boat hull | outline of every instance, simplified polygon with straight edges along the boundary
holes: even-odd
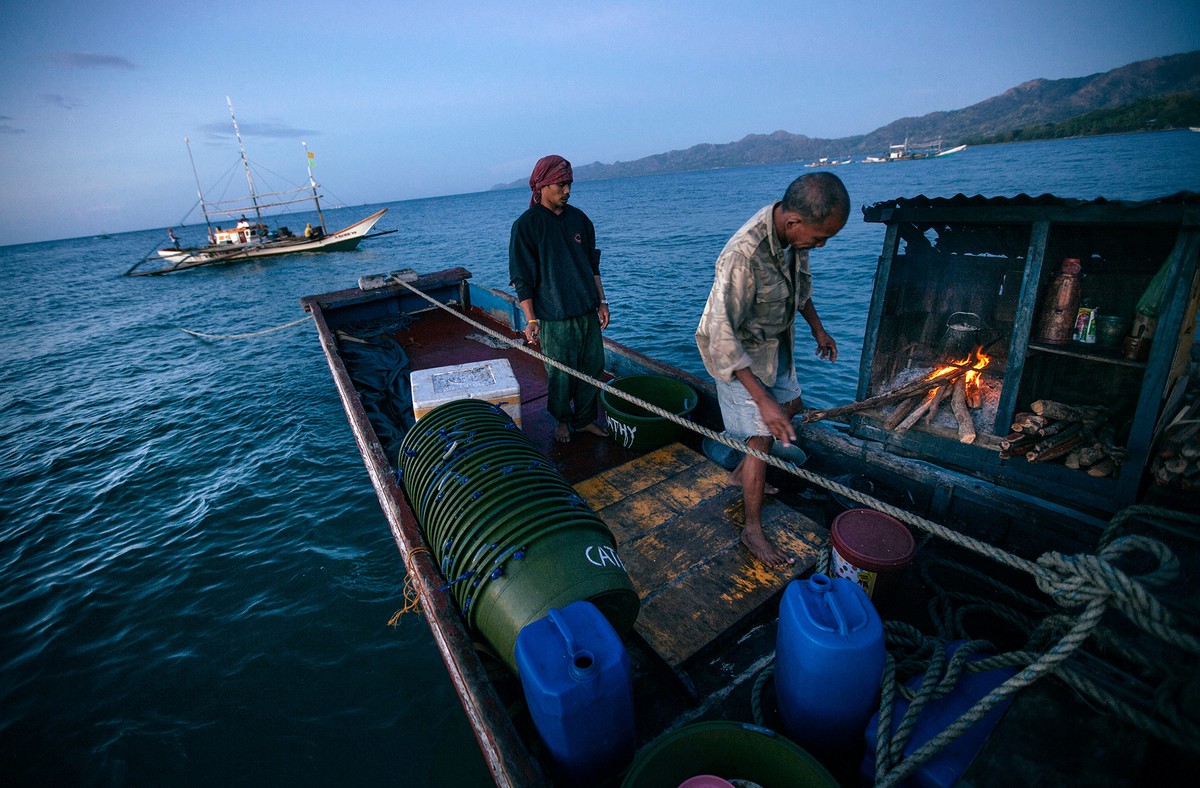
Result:
[[[424,369],[511,353],[523,403],[538,403],[522,413],[523,430],[572,483],[606,497],[619,497],[618,476],[641,488],[650,458],[619,447],[616,441],[580,437],[565,445],[553,441],[553,422],[544,411],[545,387],[526,376],[543,365],[511,349],[480,341],[475,328],[451,328],[455,321],[399,283],[401,276],[363,277],[363,287],[303,298],[302,305],[312,315],[326,359],[364,463],[405,564],[406,572],[496,785],[542,785],[549,782],[536,739],[513,715],[512,681],[489,665],[454,603],[412,507],[400,487],[393,464],[354,382],[354,360],[343,354],[340,335],[358,326],[390,325],[391,338],[410,352],[414,368]],[[857,492],[864,489],[853,480],[870,479],[871,493],[887,503],[942,522],[954,523],[966,534],[991,538],[1010,553],[1036,555],[1052,547],[1069,553],[1089,550],[1103,522],[1070,507],[1053,504],[929,462],[889,452],[882,443],[850,436],[843,428],[817,422],[797,424],[797,443],[811,457],[804,468]],[[650,644],[641,625],[664,594],[662,587],[646,587],[637,638],[626,644],[635,654],[635,708],[642,745],[695,719],[743,719],[754,679],[774,656],[777,595],[760,603],[696,651],[677,659]],[[725,585],[708,585],[694,566],[674,567],[677,557],[691,554],[703,562],[716,561],[718,553],[706,550],[710,531],[729,532],[727,520],[737,509],[726,506],[725,470],[702,482],[647,501],[616,500],[638,521],[654,521],[684,507],[685,500],[709,497],[716,519],[706,521],[695,508],[644,542],[653,560],[645,560],[626,538],[617,541],[637,587],[645,576],[633,569],[663,563],[703,591],[703,603],[680,605],[675,617],[689,623],[727,597],[742,594],[736,571],[728,574]],[[523,314],[512,296],[469,284],[470,273],[458,267],[410,281],[417,290],[520,343]],[[687,382],[700,396],[690,419],[702,428],[721,429],[714,384],[605,339],[606,376],[663,375]],[[831,512],[863,503],[814,498],[790,479],[774,498],[817,522],[829,522]],[[906,602],[911,609],[928,610],[917,582],[896,590],[891,610]],[[1038,773],[1050,774],[1049,753],[1040,753]],[[1076,707],[1055,708],[1070,719],[1083,715]],[[700,445],[699,435],[683,438],[691,449]],[[926,559],[937,542],[921,544]]]

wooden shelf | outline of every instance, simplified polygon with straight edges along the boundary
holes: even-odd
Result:
[[[1073,343],[1062,345],[1050,345],[1031,341],[1028,345],[1028,350],[1072,357],[1144,370],[1147,362],[1129,360],[1122,357],[1119,350],[1115,348],[1111,349],[1097,347],[1093,348],[1077,343]]]

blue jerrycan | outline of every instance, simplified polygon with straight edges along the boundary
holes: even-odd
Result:
[[[818,573],[806,580],[793,580],[786,589],[781,602],[777,640],[775,682],[777,699],[784,726],[793,740],[815,754],[832,754],[845,751],[861,742],[862,734],[877,705],[885,659],[885,643],[882,621],[864,590],[854,582]]]
[[[559,609],[551,609],[548,615],[525,626],[517,636],[515,657],[526,701],[537,729],[561,776],[574,784],[590,784],[616,773],[633,759],[635,739],[632,684],[629,656],[613,627],[592,602],[578,601]]]

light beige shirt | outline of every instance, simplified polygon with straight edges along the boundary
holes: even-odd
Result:
[[[766,386],[773,386],[779,374],[794,374],[793,352],[795,315],[812,297],[812,284],[807,250],[796,251],[782,245],[774,229],[773,204],[761,209],[729,239],[717,260],[714,281],[696,332],[696,342],[707,371],[718,380],[731,381],[736,370],[746,367]]]

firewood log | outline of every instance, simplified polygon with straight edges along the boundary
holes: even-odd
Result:
[[[897,434],[903,434],[909,429],[928,411],[936,397],[936,389],[929,391],[918,407],[917,407],[899,423],[894,431]]]
[[[961,443],[968,444],[974,443],[977,435],[972,417],[966,401],[965,381],[960,377],[954,383],[951,395],[951,403],[953,412],[958,425],[959,439]]]
[[[1108,452],[1098,443],[1082,446],[1077,449],[1079,462],[1080,467],[1088,467],[1108,457]]]
[[[1050,400],[1035,400],[1031,405],[1031,410],[1036,414],[1055,420],[1063,419],[1070,421],[1078,421],[1088,418],[1094,419],[1102,412],[1102,408],[1091,406],[1075,406]]]
[[[1038,428],[1037,433],[1039,436],[1046,437],[1054,435],[1059,433],[1075,422],[1066,420],[1058,420],[1047,423],[1044,427]]]
[[[884,429],[890,431],[894,430],[899,423],[904,420],[921,401],[921,396],[917,395],[913,395],[897,404],[894,410],[884,419],[883,424]]]
[[[1039,450],[1035,447],[1033,451],[1027,452],[1025,456],[1028,462],[1045,462],[1057,458],[1066,454],[1077,445],[1083,441],[1083,436],[1078,435],[1074,435],[1058,443]]]
[[[1116,464],[1110,459],[1105,459],[1089,468],[1087,472],[1089,476],[1098,477],[1102,477],[1111,476],[1116,468]]]
[[[1037,441],[1037,436],[1033,435],[1029,435],[1019,432],[1012,432],[1001,440],[1001,450],[1010,450],[1023,449],[1030,446]]]
[[[926,425],[932,424],[937,412],[945,398],[950,392],[952,385],[941,385],[935,391],[935,395],[934,400],[927,411],[925,417]]]
[[[1175,475],[1182,475],[1187,469],[1189,464],[1187,459],[1178,455],[1161,463],[1166,470]]]
[[[1082,443],[1084,437],[1079,434],[1082,429],[1082,424],[1074,423],[1068,426],[1054,435],[1049,436],[1039,441],[1034,445],[1033,450],[1037,452],[1041,452],[1059,446],[1064,442],[1072,439],[1078,436],[1079,440],[1073,441],[1072,446]]]

